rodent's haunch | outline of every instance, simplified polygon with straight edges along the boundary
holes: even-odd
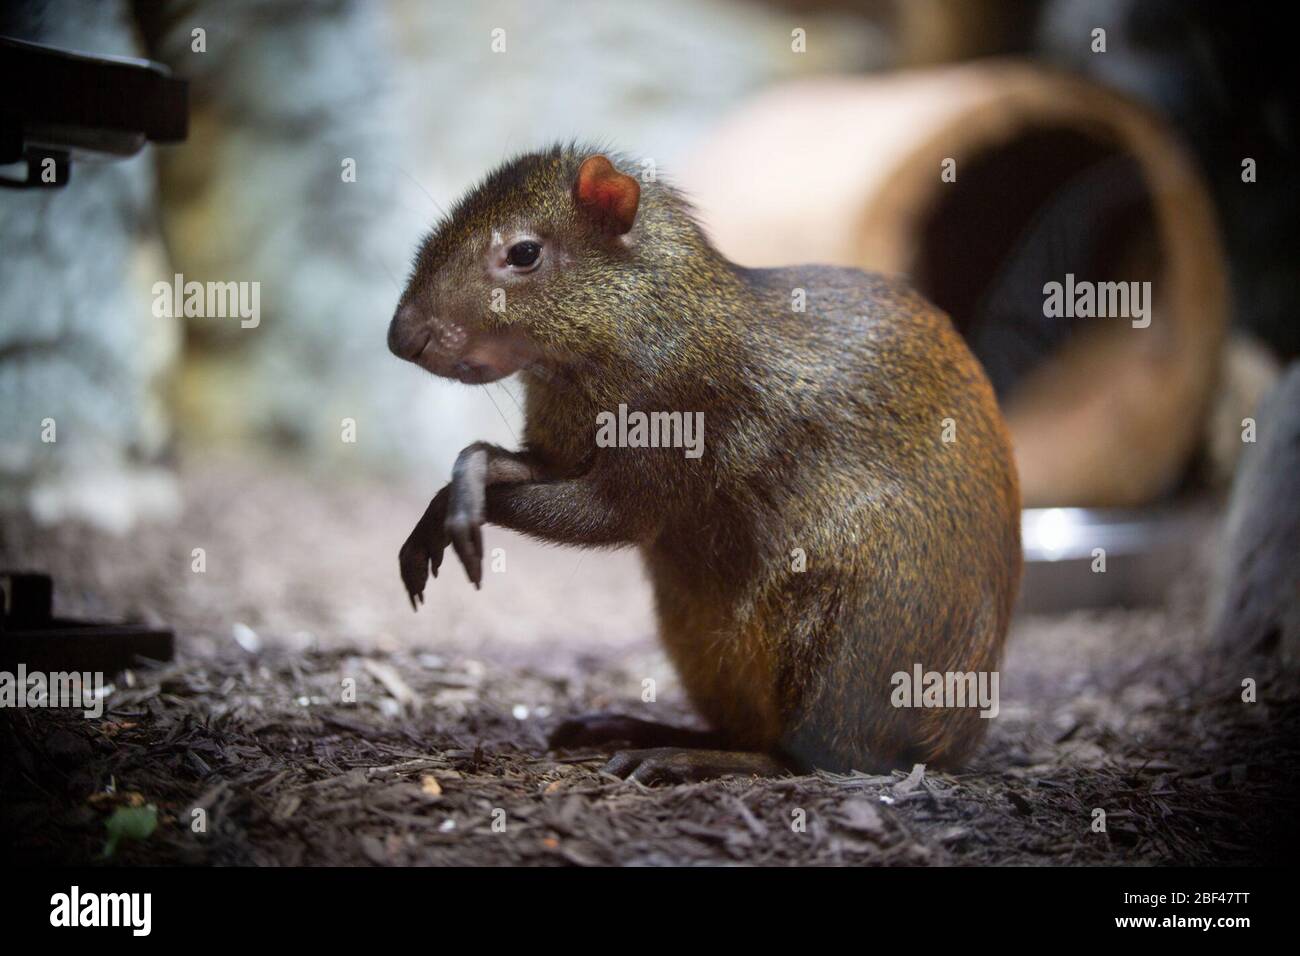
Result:
[[[575,145],[520,156],[487,176],[423,243],[388,334],[391,350],[437,374],[473,384],[520,372],[526,391],[524,447],[516,453],[480,443],[469,447],[401,550],[401,573],[414,606],[450,542],[476,586],[481,580],[483,521],[560,543],[639,547],[652,583],[661,637],[695,706],[714,730],[700,735],[610,716],[562,727],[561,744],[614,736],[637,743],[706,744],[711,749],[632,751],[610,764],[646,779],[792,766],[867,770],[919,761],[950,766],[971,753],[986,725],[976,707],[895,707],[891,677],[898,672],[990,672],[997,668],[1020,575],[1019,494],[1009,440],[985,374],[945,315],[899,283],[853,269],[809,266],[757,271],[732,264],[711,246],[682,196],[670,187],[623,173],[640,167]],[[622,406],[628,411],[703,413],[703,456],[689,458],[680,447],[598,447],[598,417]]]

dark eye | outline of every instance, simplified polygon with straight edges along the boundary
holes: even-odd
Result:
[[[534,266],[538,261],[541,250],[541,245],[534,241],[521,241],[511,246],[508,250],[506,260],[509,265],[519,268],[528,268]]]

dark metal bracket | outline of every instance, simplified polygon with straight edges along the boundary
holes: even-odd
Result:
[[[103,672],[106,676],[137,665],[143,660],[170,661],[174,653],[174,635],[171,630],[144,625],[90,621],[53,617],[53,581],[46,573],[0,572],[0,669],[13,673],[23,664],[28,671],[59,672]]]
[[[176,143],[186,140],[188,125],[188,82],[172,76],[167,66],[144,59],[96,56],[0,36],[0,165],[27,163],[24,178],[0,177],[0,186],[11,188],[57,188],[68,184],[72,159],[129,157],[138,153],[146,143]],[[53,182],[46,173],[48,159],[55,160]]]

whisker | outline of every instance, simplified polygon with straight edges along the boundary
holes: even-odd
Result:
[[[487,384],[483,383],[481,386],[496,410],[517,444],[518,442],[518,437],[515,433],[508,420],[491,394],[490,390],[487,388]]]

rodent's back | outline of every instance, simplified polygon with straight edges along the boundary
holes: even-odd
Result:
[[[767,727],[780,738],[750,744],[781,746],[802,762],[825,767],[884,765],[910,759],[955,762],[969,752],[987,724],[971,712],[900,710],[889,706],[891,675],[919,664],[927,671],[987,671],[996,668],[1020,574],[1019,497],[1010,445],[989,381],[947,317],[901,283],[857,270],[815,266],[742,271],[758,306],[747,327],[747,354],[763,397],[748,413],[762,419],[717,422],[709,449],[725,472],[711,514],[727,526],[671,528],[647,553],[666,640],[698,705],[717,723]],[[806,555],[806,570],[792,571],[790,555],[797,549]],[[805,311],[795,310],[797,290],[806,290]],[[770,679],[770,693],[752,687]]]

